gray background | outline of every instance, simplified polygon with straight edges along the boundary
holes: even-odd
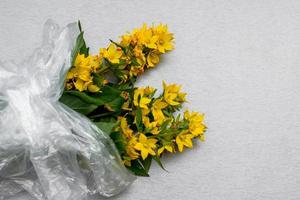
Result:
[[[206,143],[197,144],[195,148],[173,157],[169,156],[163,159],[168,173],[154,166],[151,172],[151,178],[140,178],[126,191],[114,199],[119,200],[184,200],[213,200],[217,199],[244,200],[252,199],[271,200],[300,200],[300,127],[299,123],[300,113],[300,67],[300,1],[258,0],[214,1],[210,0],[196,1],[153,0],[149,1],[134,0],[100,1],[77,0],[73,1],[24,1],[0,0],[0,59],[12,59],[20,61],[31,53],[41,43],[42,27],[47,18],[55,19],[61,26],[80,19],[86,32],[86,39],[93,53],[98,52],[98,48],[107,46],[109,38],[116,39],[126,31],[141,26],[143,22],[167,23],[171,31],[175,33],[176,41],[176,50],[166,55],[159,67],[146,74],[138,84],[161,87],[161,80],[183,84],[183,88],[188,94],[188,107],[206,113],[206,121],[208,128]]]

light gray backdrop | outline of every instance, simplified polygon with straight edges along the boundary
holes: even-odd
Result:
[[[97,0],[53,1],[30,1],[0,0],[0,59],[13,59],[19,61],[30,54],[40,44],[43,24],[49,18],[55,19],[61,26],[80,19],[86,32],[86,39],[93,53],[98,52],[98,48],[107,46],[109,38],[117,39],[119,35],[136,27],[141,26],[143,22],[167,23],[171,31],[175,33],[176,41],[176,50],[166,55],[158,68],[146,74],[138,84],[161,87],[161,80],[183,84],[183,88],[188,94],[189,108],[205,113],[208,130],[206,143],[198,144],[194,149],[175,156],[163,159],[169,174],[154,166],[151,170],[151,178],[140,178],[125,192],[113,199],[118,200],[225,200],[300,200],[300,194],[300,76],[300,1],[258,0],[214,1],[210,0],[196,1],[154,0],[148,1],[134,0],[101,1]]]

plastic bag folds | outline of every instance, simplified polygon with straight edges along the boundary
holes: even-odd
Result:
[[[71,65],[71,54],[79,31],[76,23],[70,24],[62,29],[50,20],[45,23],[42,46],[36,50],[30,58],[18,64],[11,62],[0,62],[0,200],[9,198],[25,192],[34,199],[43,200],[80,200],[87,199],[91,196],[108,197],[118,194],[131,184],[136,179],[123,165],[117,150],[108,135],[95,126],[90,120],[59,102],[60,97],[63,91],[65,76]]]

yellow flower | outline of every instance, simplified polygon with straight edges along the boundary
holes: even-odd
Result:
[[[142,36],[142,43],[147,47],[152,49],[156,49],[156,42],[158,41],[159,37],[156,35],[154,35],[151,29],[145,29],[147,30],[143,31]],[[145,23],[144,26],[146,26]]]
[[[75,59],[74,66],[77,67],[86,66],[88,64],[88,60],[86,59],[84,54],[81,54],[79,52]]]
[[[74,83],[75,88],[80,91],[82,92],[82,91],[86,90],[89,83],[87,83],[80,79],[77,79]]]
[[[139,157],[139,153],[136,151],[135,146],[137,143],[137,138],[135,137],[131,137],[126,146],[125,150],[127,155],[133,160],[137,159]]]
[[[68,71],[66,79],[68,80],[72,79],[76,77],[76,73],[75,68],[71,68],[70,71]]]
[[[200,137],[198,138],[202,141],[204,141],[204,133],[206,129],[206,127],[204,123],[203,125],[204,115],[202,114],[198,114],[200,113],[194,112],[190,113],[189,110],[186,110],[184,113],[184,118],[189,121],[189,130],[195,138],[196,137]]]
[[[89,61],[89,65],[91,69],[92,72],[96,72],[99,68],[102,61],[102,59],[97,55],[93,56],[89,55],[91,56],[88,56]]]
[[[71,79],[76,77],[80,79],[85,82],[90,81],[91,77],[91,66],[89,65],[90,59],[90,57],[86,57],[82,54],[78,54],[75,59],[74,66],[68,73],[67,78],[67,79]]]
[[[68,79],[66,80],[72,80],[73,83],[75,88],[80,91],[84,91],[87,90],[91,92],[99,92],[100,88],[96,85],[93,84],[93,78],[91,74],[91,72],[97,72],[95,71],[99,68],[100,62],[99,57],[97,56],[90,56],[86,57],[82,54],[78,54],[75,59],[74,66],[68,73],[66,78]],[[70,85],[67,87],[70,88]]]
[[[120,41],[121,46],[125,47],[129,46],[132,40],[132,39],[131,35],[127,34],[122,36],[121,37],[121,43]]]
[[[144,68],[143,67],[133,66],[130,68],[130,76],[137,76],[143,73],[144,72]]]
[[[204,115],[202,114],[197,113],[199,112],[195,112],[189,113],[191,112],[187,109],[186,111],[185,109],[184,116],[184,117],[186,120],[199,122],[200,124],[204,119]]]
[[[151,110],[154,120],[155,121],[156,121],[160,124],[162,124],[165,118],[164,113],[163,115],[162,109],[166,108],[169,105],[161,100],[163,99],[157,99],[153,104]]]
[[[125,136],[128,138],[132,137],[133,132],[128,125],[127,121],[125,117],[121,117],[119,118],[120,122],[120,125],[122,132],[124,135]]]
[[[77,71],[77,77],[82,80],[86,82],[87,82],[91,80],[91,70],[88,66],[85,66],[81,67],[75,68]]]
[[[81,74],[79,74],[75,81],[73,82],[75,83],[73,83],[76,89],[82,92],[83,91],[88,90],[90,92],[99,92],[100,90],[100,88],[96,85],[93,84],[93,79],[89,74],[89,77],[88,78],[84,76],[85,74],[83,73]],[[83,71],[78,71],[81,72]]]
[[[143,122],[146,128],[149,129],[150,132],[154,135],[160,134],[159,133],[158,126],[158,122],[154,121],[155,122],[150,122],[150,121],[149,117],[145,116],[143,116]]]
[[[145,56],[143,52],[142,46],[138,45],[136,45],[133,50],[133,54],[134,54],[136,60],[135,64],[131,66],[130,71],[131,77],[132,75],[136,76],[142,74],[144,71],[144,66],[146,62],[146,60]],[[129,58],[131,59],[130,64],[132,60],[132,58]]]
[[[178,147],[179,152],[182,152],[184,147],[185,146],[189,148],[192,148],[193,144],[192,141],[193,135],[188,133],[188,131],[184,131],[182,132],[178,135],[176,137],[176,143]]]
[[[143,38],[143,34],[142,34],[146,29],[145,25],[140,29],[134,29],[132,32],[131,36],[132,36],[131,40],[131,44],[134,45],[141,45],[142,40]]]
[[[148,109],[147,105],[151,102],[151,99],[146,97],[144,97],[144,88],[139,88],[135,90],[134,93],[134,104],[135,106],[139,106],[141,108]]]
[[[109,49],[100,49],[100,55],[104,55],[102,56],[110,61],[110,62],[115,64],[120,62],[120,60],[118,59],[120,59],[122,55],[122,49],[118,47],[117,49],[116,45],[115,45],[111,43],[108,48]]]
[[[142,109],[142,115],[143,117],[149,114],[150,112],[151,111],[147,108],[148,109]]]
[[[174,106],[179,105],[182,99],[184,99],[185,95],[185,93],[180,93],[180,88],[182,87],[175,84],[168,85],[164,82],[163,81],[164,93],[164,99],[169,105],[173,105]]]
[[[139,136],[139,140],[138,142],[135,146],[135,149],[140,151],[141,153],[142,159],[145,160],[149,154],[154,156],[155,154],[155,153],[154,149],[156,148],[156,144],[157,140],[155,139],[149,139],[142,133],[141,132]]]
[[[139,65],[138,67],[143,68],[144,68],[146,61],[145,55],[144,54],[140,55],[142,56],[136,57],[136,60]]]
[[[153,29],[154,31],[156,36],[158,36],[158,39],[156,43],[158,51],[162,53],[166,53],[164,52],[167,51],[174,49],[173,42],[173,34],[168,32],[168,29],[167,25],[163,25],[161,24],[154,28]]]
[[[95,56],[90,55],[86,57],[85,56],[84,54],[78,54],[75,60],[74,65],[78,72],[79,69],[86,70],[94,72],[96,72],[98,68],[99,68],[102,61],[98,55],[93,55]]]
[[[153,51],[149,52],[149,53],[147,57],[147,62],[149,67],[153,67],[159,63],[160,57],[159,59],[159,54]]]
[[[145,87],[144,91],[145,95],[151,95],[157,90],[155,88],[148,86],[146,87]]]
[[[186,102],[186,93],[178,93],[178,101],[182,102]]]
[[[133,52],[135,57],[139,57],[143,59],[144,60],[145,60],[145,56],[144,55],[142,46],[136,45],[133,50]]]
[[[173,152],[173,148],[172,145],[168,144],[166,145],[164,145],[160,148],[159,148],[157,153],[159,157],[165,150],[166,150],[171,153]]]

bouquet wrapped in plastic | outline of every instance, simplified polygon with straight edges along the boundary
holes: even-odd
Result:
[[[109,197],[118,194],[133,182],[136,176],[149,176],[149,171],[153,160],[164,169],[160,159],[164,154],[181,152],[186,148],[192,148],[194,139],[204,141],[206,128],[204,121],[204,115],[197,112],[190,112],[187,108],[182,114],[180,111],[186,101],[186,93],[182,92],[180,85],[163,83],[163,90],[160,94],[154,87],[136,87],[136,81],[146,71],[157,66],[161,59],[162,55],[174,49],[174,35],[168,31],[167,25],[148,26],[146,24],[122,36],[119,42],[111,40],[107,48],[100,48],[99,54],[91,54],[83,36],[83,32],[80,22],[71,24],[61,29],[50,20],[45,25],[42,46],[36,50],[30,58],[18,64],[11,62],[0,63],[0,200],[9,198],[25,191],[34,198],[40,200],[79,200],[83,199]]]
[[[0,64],[0,193],[0,199],[5,199],[25,190],[36,199],[63,200],[75,200],[86,199],[91,195],[99,194],[107,197],[117,194],[133,182],[135,178],[124,166],[118,152],[109,136],[98,128],[86,117],[76,112],[59,102],[64,88],[66,74],[71,66],[71,58],[76,39],[79,32],[76,24],[71,24],[62,29],[49,20],[45,26],[42,46],[28,59],[18,64],[6,62]]]

